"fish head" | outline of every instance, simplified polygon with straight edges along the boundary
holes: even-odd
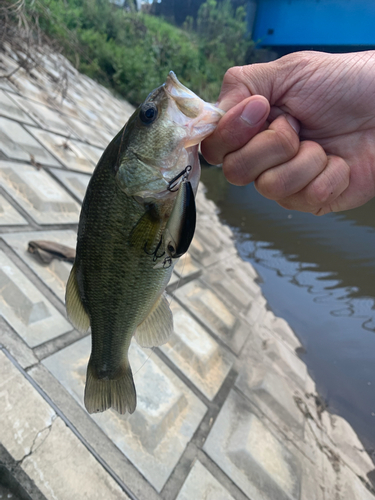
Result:
[[[153,91],[137,109],[129,120],[125,128],[122,139],[117,172],[116,176],[121,188],[126,194],[144,202],[149,202],[175,196],[168,188],[170,181],[183,171],[190,165],[189,179],[195,192],[201,175],[198,156],[198,145],[202,140],[213,132],[218,122],[224,113],[214,105],[204,101],[189,89],[181,84],[174,73],[170,72],[165,83]]]

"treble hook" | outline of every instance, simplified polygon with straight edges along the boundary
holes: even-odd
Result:
[[[181,178],[179,177],[183,177],[183,180],[187,179],[189,175],[189,173],[192,169],[192,167],[193,166],[189,165],[188,166],[170,181],[169,181],[167,189],[171,192],[175,192],[178,191],[178,187],[177,189],[173,189],[177,186],[178,183],[176,182]]]
[[[167,269],[171,267],[172,263],[172,258],[169,256],[166,256],[162,262],[160,262],[153,267],[153,269],[161,269],[159,268]]]
[[[165,251],[163,251],[163,253],[159,255],[157,253],[162,243],[162,237],[153,252],[148,252],[146,248],[147,246],[147,242],[145,243],[144,248],[144,252],[148,255],[152,255],[153,257],[153,262],[156,262],[156,260],[164,256],[165,255]]]

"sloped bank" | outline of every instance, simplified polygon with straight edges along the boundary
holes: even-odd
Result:
[[[0,439],[21,482],[27,477],[35,485],[29,496],[42,493],[46,498],[126,498],[225,498],[261,500],[369,500],[374,498],[371,482],[374,466],[348,422],[325,411],[304,363],[295,355],[300,344],[287,323],[269,311],[252,266],[238,257],[230,229],[220,223],[215,205],[205,198],[203,185],[197,196],[198,217],[197,232],[187,256],[181,260],[168,288],[175,320],[175,334],[168,344],[151,352],[133,345],[130,354],[136,377],[139,402],[135,415],[123,417],[111,412],[90,416],[83,409],[82,396],[90,339],[76,332],[65,318],[64,288],[71,264],[55,260],[47,266],[27,252],[28,240],[43,239],[74,246],[79,211],[87,183],[104,147],[132,113],[132,106],[113,97],[107,90],[77,72],[64,58],[45,49],[30,55],[36,63],[30,71],[18,66],[19,56],[9,47],[0,54],[1,73],[9,77],[0,79],[0,156],[1,292],[0,311],[2,316],[0,392],[6,402],[0,415]],[[56,456],[61,466],[54,467]]]

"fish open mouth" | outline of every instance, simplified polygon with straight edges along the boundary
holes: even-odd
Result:
[[[170,71],[164,86],[166,92],[179,110],[178,116],[172,116],[178,125],[183,125],[188,128],[187,140],[184,146],[187,148],[199,144],[202,140],[213,132],[216,127],[218,122],[225,112],[214,105],[206,102],[199,97],[193,92],[182,84],[177,78],[174,72]]]
[[[198,153],[198,144],[214,131],[220,118],[226,113],[214,105],[206,102],[179,81],[174,72],[170,71],[163,88],[168,97],[168,118],[177,128],[181,130],[181,154],[176,157],[173,167],[170,165],[163,173],[164,179],[168,182],[181,173],[189,164],[192,167],[187,178],[192,185],[194,193],[196,193],[200,176],[200,167]],[[170,196],[171,192],[167,189],[157,195],[160,197]]]

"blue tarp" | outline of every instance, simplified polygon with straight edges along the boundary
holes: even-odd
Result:
[[[272,47],[285,46],[343,46],[354,45],[375,46],[375,0],[258,0],[255,15],[252,16],[254,25],[249,27],[254,41],[259,41],[259,46],[268,46]],[[250,2],[250,6],[254,7],[254,2]]]

